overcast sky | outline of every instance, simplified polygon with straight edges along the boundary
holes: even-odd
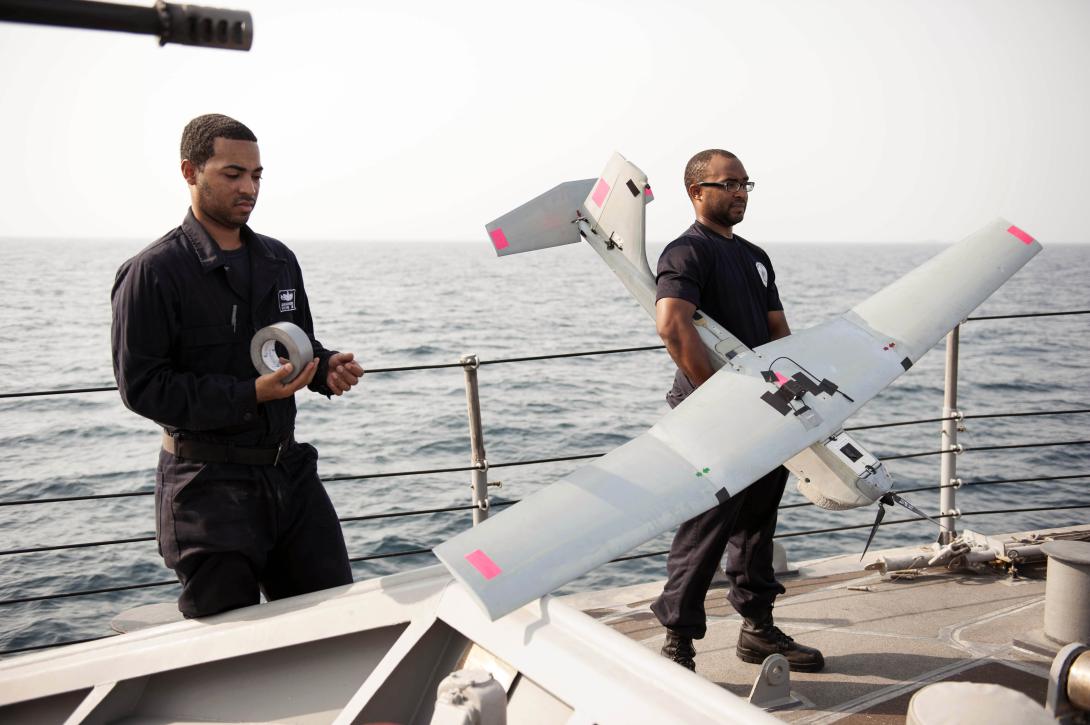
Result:
[[[254,16],[255,42],[249,53],[157,45],[152,37],[0,23],[1,237],[101,237],[152,240],[180,222],[189,201],[176,156],[181,128],[193,115],[220,111],[247,123],[258,136],[266,172],[252,227],[294,244],[309,239],[486,241],[484,223],[561,181],[595,176],[616,149],[647,172],[657,200],[647,209],[650,241],[672,240],[692,219],[680,180],[684,164],[699,149],[721,146],[738,153],[756,184],[742,232],[755,241],[954,241],[999,214],[1046,242],[1087,242],[1085,198],[1090,190],[1090,5],[1086,0],[798,1],[608,2],[357,2],[256,0],[201,3],[248,9]]]

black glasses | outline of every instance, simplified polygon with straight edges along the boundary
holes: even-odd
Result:
[[[714,182],[712,181],[698,182],[697,186],[712,186],[719,187],[729,193],[733,193],[743,189],[747,192],[751,192],[755,186],[755,181],[744,181],[730,180],[723,182]]]

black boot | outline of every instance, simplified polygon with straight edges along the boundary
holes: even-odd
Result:
[[[790,670],[802,672],[818,672],[824,667],[824,658],[819,650],[799,644],[773,624],[772,613],[768,613],[757,619],[744,618],[736,649],[737,656],[745,662],[759,664],[770,654],[781,654],[788,660]]]
[[[695,673],[695,651],[691,637],[680,636],[667,628],[667,637],[659,654]]]

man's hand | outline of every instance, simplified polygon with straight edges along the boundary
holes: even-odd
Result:
[[[290,363],[281,359],[282,366],[275,371],[258,377],[255,381],[256,401],[260,403],[291,397],[296,392],[306,386],[312,381],[317,369],[318,359],[314,358],[298,376],[285,384],[284,379],[291,374],[293,367]]]
[[[364,371],[360,365],[354,361],[354,354],[350,352],[339,352],[330,357],[328,363],[328,372],[326,382],[329,389],[339,396],[346,392],[359,381],[360,377],[364,376]]]

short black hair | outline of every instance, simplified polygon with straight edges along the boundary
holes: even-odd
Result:
[[[703,180],[707,172],[707,168],[711,160],[716,157],[737,158],[735,154],[729,151],[721,149],[707,149],[696,154],[687,163],[684,174],[684,180],[686,191],[693,185],[698,183]]]
[[[192,119],[183,130],[180,147],[181,160],[187,159],[199,169],[214,155],[214,138],[221,138],[256,142],[257,138],[249,128],[237,120],[221,114],[205,114]]]

